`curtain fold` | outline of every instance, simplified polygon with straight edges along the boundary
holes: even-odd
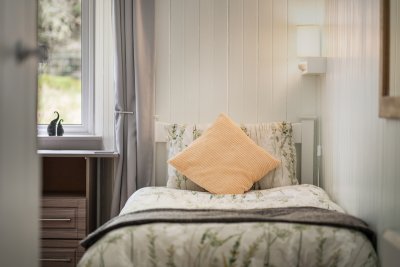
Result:
[[[115,34],[115,80],[116,86],[115,111],[115,128],[116,148],[120,155],[115,174],[111,212],[111,216],[116,217],[131,194],[141,187],[154,185],[153,172],[154,128],[154,37],[155,0],[113,0],[113,14]]]

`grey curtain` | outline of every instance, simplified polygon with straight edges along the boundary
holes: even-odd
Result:
[[[115,71],[116,87],[115,122],[116,148],[120,155],[116,169],[112,202],[111,215],[115,216],[119,213],[129,196],[139,188],[154,185],[153,173],[154,119],[154,34],[155,0],[114,0],[113,9],[115,34],[116,54]]]

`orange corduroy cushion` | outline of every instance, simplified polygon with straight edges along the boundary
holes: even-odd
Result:
[[[205,131],[202,136],[197,139],[185,149],[170,160],[168,162],[180,172],[191,180],[211,193],[220,194],[240,194],[249,190],[253,184],[279,165],[279,161],[258,145],[245,134],[240,127],[224,114],[220,114],[214,124]]]

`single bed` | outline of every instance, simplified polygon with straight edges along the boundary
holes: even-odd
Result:
[[[302,144],[301,172],[303,177],[302,184],[259,190],[251,190],[243,194],[218,195],[204,192],[163,187],[153,187],[143,188],[135,192],[129,199],[118,217],[114,218],[90,235],[81,244],[88,249],[78,266],[378,266],[378,261],[375,249],[375,235],[361,220],[345,214],[343,209],[331,201],[323,189],[308,183],[313,183],[312,167],[313,153],[313,123],[307,122],[293,124],[294,141]],[[164,143],[163,124],[156,124],[156,140]]]

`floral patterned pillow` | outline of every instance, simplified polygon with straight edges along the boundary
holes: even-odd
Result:
[[[276,158],[280,160],[281,164],[275,169],[270,172],[260,180],[253,185],[252,189],[259,190],[282,186],[293,185],[299,184],[296,175],[296,152],[292,134],[293,134],[292,125],[286,122],[276,122],[274,123],[252,124],[241,125],[242,130],[254,141]],[[209,125],[194,125],[171,124],[166,126],[168,139],[168,158],[172,158],[181,151],[202,134]],[[168,164],[168,176],[167,187],[181,189],[197,191],[207,191],[202,188],[180,173],[172,166]]]
[[[168,135],[167,136],[167,141],[168,159],[172,158],[180,152],[196,139],[200,136],[204,129],[200,129],[199,130],[200,126],[194,125],[189,125],[171,124],[166,126]],[[167,187],[172,188],[182,189],[196,191],[207,191],[196,184],[175,169],[172,165],[168,164],[168,176]],[[202,126],[205,128],[207,126]]]
[[[251,139],[255,141],[258,145],[262,147],[277,159],[281,161],[280,165],[265,176],[262,179],[255,183],[252,189],[259,190],[291,185],[297,185],[298,181],[296,175],[296,151],[293,136],[293,131],[292,124],[285,122],[276,122],[274,123],[252,124],[242,125],[242,128]]]

